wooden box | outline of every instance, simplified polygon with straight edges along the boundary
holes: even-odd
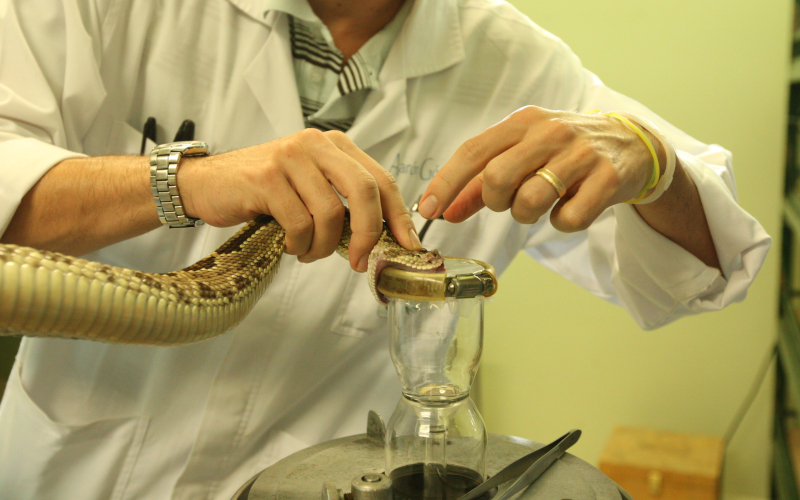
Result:
[[[614,431],[600,459],[599,469],[623,488],[636,500],[718,500],[725,446],[722,438],[624,427],[618,427]]]

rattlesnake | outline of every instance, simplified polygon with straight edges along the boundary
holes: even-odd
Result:
[[[148,273],[106,265],[57,253],[0,243],[0,335],[25,335],[39,337],[63,337],[129,344],[175,345],[195,342],[214,337],[231,329],[248,314],[268,286],[276,272],[285,247],[285,231],[271,216],[260,216],[247,224],[211,254],[183,270],[162,274]],[[371,290],[380,303],[387,301],[376,289],[379,272],[386,264],[407,269],[433,271],[442,269],[444,261],[438,251],[411,252],[401,247],[385,225],[379,241],[370,253],[368,275]],[[350,237],[349,214],[346,214],[343,234],[336,252],[346,258]]]

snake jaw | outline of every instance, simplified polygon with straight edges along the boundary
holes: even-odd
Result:
[[[382,270],[387,267],[391,267],[414,272],[431,273],[444,272],[444,259],[438,250],[429,250],[412,251],[402,247],[392,234],[385,222],[383,229],[378,241],[370,252],[368,260],[367,278],[370,289],[373,295],[380,304],[388,305],[388,300],[378,289],[378,284]],[[352,234],[350,227],[350,214],[346,208],[345,215],[345,222],[341,240],[335,251],[344,259],[349,259],[348,248]]]
[[[437,273],[444,272],[444,259],[437,249],[429,251],[425,249],[418,251],[412,251],[402,248],[389,231],[385,231],[378,243],[373,249],[369,256],[368,276],[370,289],[378,302],[384,305],[388,305],[388,298],[378,290],[378,284],[382,270],[388,267],[409,271],[424,273]]]

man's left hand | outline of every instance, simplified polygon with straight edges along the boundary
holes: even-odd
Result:
[[[608,116],[579,114],[528,106],[516,111],[500,122],[463,144],[432,180],[421,200],[419,213],[430,219],[443,215],[449,222],[462,222],[485,206],[494,211],[510,210],[517,222],[533,224],[554,205],[550,218],[554,227],[560,231],[571,232],[586,229],[607,207],[636,198],[653,173],[653,157],[642,140],[619,120]],[[566,193],[560,200],[554,187],[535,172],[544,166],[561,180],[566,188]],[[663,168],[665,154],[662,144],[650,136]]]

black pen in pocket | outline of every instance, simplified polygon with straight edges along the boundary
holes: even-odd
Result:
[[[174,138],[173,142],[191,141],[194,140],[195,124],[192,120],[187,119],[182,122]]]
[[[156,119],[153,117],[148,117],[143,127],[141,147],[140,150],[140,155],[145,155],[145,152],[148,138],[152,141],[157,144],[156,137]]]

